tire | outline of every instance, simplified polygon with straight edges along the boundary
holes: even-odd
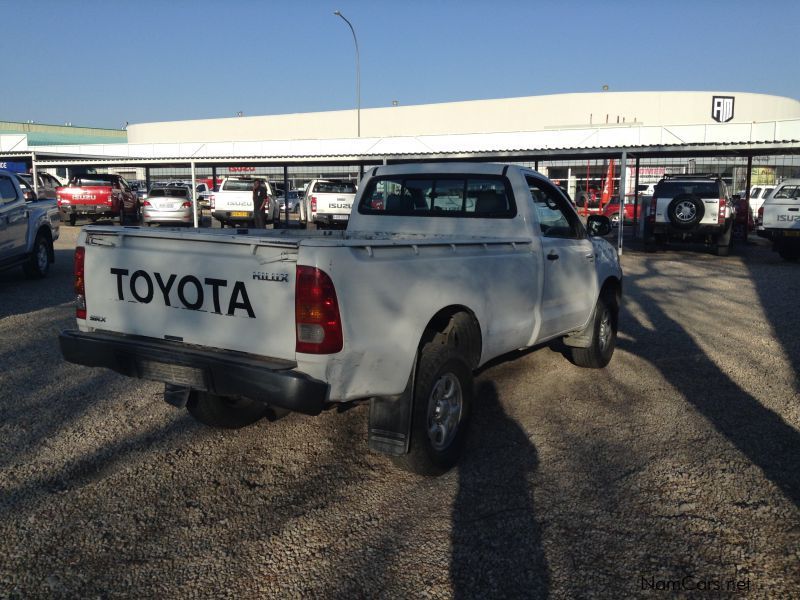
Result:
[[[715,254],[718,256],[727,256],[729,255],[732,242],[732,236],[733,228],[732,223],[727,225],[725,230],[717,237],[715,248]]]
[[[196,420],[211,427],[229,429],[238,429],[255,423],[268,413],[268,405],[254,400],[242,398],[237,399],[220,396],[201,391],[192,391],[187,402],[187,410]]]
[[[34,243],[33,250],[27,262],[22,266],[26,277],[30,279],[43,279],[48,273],[50,265],[50,257],[53,253],[52,242],[46,237],[40,233],[36,237]]]
[[[704,204],[700,198],[693,194],[678,194],[670,203],[667,210],[667,215],[670,222],[673,226],[679,229],[686,229],[691,228],[698,224],[702,219],[705,211]]]
[[[603,368],[609,363],[615,349],[618,326],[618,317],[619,309],[616,297],[613,293],[603,293],[598,299],[593,316],[591,341],[588,347],[584,348],[572,347],[571,352],[572,362],[578,366],[585,368]]]
[[[68,216],[68,222],[70,226],[75,226],[77,219],[77,215],[73,213]]]
[[[779,256],[783,259],[787,261],[797,261],[800,256],[800,244],[796,245],[785,242],[781,242],[777,244],[777,249]]]
[[[446,343],[441,335],[425,345],[421,351],[416,372],[409,453],[393,459],[402,468],[419,475],[430,476],[441,475],[455,466],[461,455],[465,441],[473,397],[473,382],[472,373],[466,361],[453,346]]]

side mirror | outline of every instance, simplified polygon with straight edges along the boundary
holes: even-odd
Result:
[[[590,236],[600,237],[608,235],[612,229],[611,223],[608,217],[601,215],[589,215],[587,221],[587,229]]]
[[[35,192],[31,190],[32,191],[24,191],[24,198],[26,202],[32,202],[37,200],[37,196]]]

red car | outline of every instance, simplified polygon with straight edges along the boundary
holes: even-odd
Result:
[[[615,196],[609,203],[604,206],[601,214],[607,217],[611,220],[613,226],[617,226],[619,217],[619,199]],[[632,222],[634,217],[635,201],[635,197],[632,195],[625,197],[624,212],[624,222],[627,223]]]
[[[88,174],[74,177],[68,185],[56,189],[58,207],[63,221],[67,221],[70,225],[74,225],[78,216],[86,216],[93,222],[101,218],[118,218],[121,225],[127,220],[135,220],[138,224],[140,209],[137,194],[133,192],[127,182],[121,176],[110,174]]]

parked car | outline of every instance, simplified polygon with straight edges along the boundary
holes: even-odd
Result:
[[[473,400],[473,371],[500,355],[561,339],[576,366],[605,368],[614,353],[623,276],[615,248],[600,236],[611,230],[607,217],[592,215],[585,226],[566,197],[543,175],[518,165],[429,163],[381,166],[370,169],[351,211],[347,234],[323,236],[301,232],[249,231],[240,235],[214,235],[194,230],[179,236],[116,226],[82,231],[76,244],[76,294],[85,301],[76,308],[76,328],[60,332],[60,351],[68,362],[112,369],[130,377],[164,382],[164,399],[208,425],[232,428],[247,426],[280,408],[316,416],[327,409],[359,402],[369,403],[368,446],[395,457],[402,467],[424,475],[441,474],[456,465],[464,447]],[[438,210],[440,188],[448,191],[447,205],[459,208]],[[385,196],[382,209],[372,208],[378,186]]]
[[[158,187],[151,189],[147,200],[143,201],[143,222],[149,226],[153,224],[174,224],[193,225],[192,193],[189,187],[171,185],[164,187]]]
[[[101,218],[118,218],[121,225],[128,221],[139,223],[140,205],[137,195],[130,188],[127,182],[121,176],[112,174],[86,174],[73,177],[68,185],[56,189],[58,205],[62,215],[62,220],[68,221],[70,225],[75,225],[77,218],[84,216],[88,217],[90,221],[94,222]]]
[[[619,202],[619,197],[613,197],[609,203],[604,206],[601,214],[608,217],[614,227],[618,226],[619,222],[619,211],[620,207]],[[635,196],[625,196],[623,223],[629,223],[633,221],[636,202]]]
[[[717,174],[695,175],[665,175],[656,186],[645,222],[645,250],[654,252],[656,244],[663,244],[669,241],[702,241],[713,247],[718,256],[727,256],[730,249],[735,213],[729,190],[724,182]]]
[[[315,223],[318,229],[324,229],[330,227],[346,227],[357,190],[356,184],[352,181],[315,179],[310,182],[306,189],[304,200],[301,206],[301,221]]]
[[[51,199],[38,199],[31,189],[27,196],[20,185],[21,178],[6,170],[0,170],[0,249],[0,270],[21,266],[27,278],[42,278],[46,276],[50,266],[55,260],[53,243],[59,237],[60,227],[60,217],[56,201]]]
[[[47,173],[38,173],[38,188],[36,191],[37,198],[41,200],[46,199],[53,200],[57,199],[56,189],[61,186],[60,181],[53,176]],[[18,173],[17,177],[25,182],[30,189],[34,189],[33,182],[33,175],[29,173]]]
[[[213,194],[213,201],[212,217],[218,220],[222,226],[253,225],[253,186],[255,178],[233,177],[226,177],[221,183],[218,191]],[[267,202],[265,206],[265,219],[267,223],[273,223],[280,218],[278,205],[275,201],[275,194],[270,182],[263,179],[267,192]]]
[[[297,190],[290,190],[288,196],[288,210],[292,213],[299,213],[301,199]],[[277,199],[281,214],[285,214],[287,200],[285,196],[281,195]]]
[[[800,179],[787,179],[778,185],[767,198],[761,208],[762,212],[762,224],[763,230],[758,234],[772,240],[773,248],[783,259],[793,261],[800,258]]]
[[[752,186],[749,195],[749,203],[754,215],[757,215],[760,208],[771,192],[775,189],[775,185],[771,185],[756,186]]]

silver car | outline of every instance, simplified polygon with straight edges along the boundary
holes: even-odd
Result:
[[[155,187],[150,190],[148,197],[143,203],[143,222],[149,226],[155,223],[193,225],[192,196],[191,190],[187,187],[167,186],[163,187]]]
[[[297,190],[290,190],[288,195],[289,213],[299,213],[299,206],[300,198]],[[280,209],[280,213],[283,214],[286,210],[286,204],[284,196],[278,196],[277,201],[279,205]]]

